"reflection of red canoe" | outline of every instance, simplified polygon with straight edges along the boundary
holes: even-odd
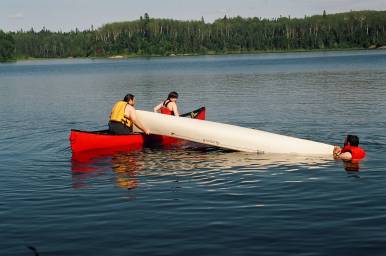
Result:
[[[125,147],[128,150],[132,148],[135,149],[144,145],[149,144],[161,144],[166,145],[176,143],[181,141],[181,140],[173,138],[166,136],[150,135],[146,135],[138,133],[135,133],[127,135],[117,135],[111,134],[108,130],[98,131],[86,131],[72,130],[69,138],[71,146],[72,152],[77,152],[100,149],[120,147],[121,148]],[[193,111],[180,116],[204,120],[206,111],[204,106],[201,108]]]

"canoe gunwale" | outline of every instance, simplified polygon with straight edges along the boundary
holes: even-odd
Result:
[[[171,138],[167,136],[162,136],[153,134],[147,135],[141,132],[135,132],[127,134],[115,134],[111,133],[108,129],[92,131],[85,131],[77,129],[71,129],[69,139],[72,152],[91,151],[100,149],[104,148],[121,147],[129,147],[133,145],[144,145],[153,143],[160,144],[171,144],[176,143],[183,140]],[[205,107],[201,107],[190,112],[180,115],[182,117],[196,119],[205,119],[206,109]]]

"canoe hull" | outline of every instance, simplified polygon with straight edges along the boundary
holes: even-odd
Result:
[[[263,153],[295,154],[306,155],[332,155],[333,146],[326,144],[308,140],[287,136],[272,133],[238,126],[213,122],[207,121],[199,121],[192,119],[178,118],[145,111],[136,111],[144,125],[150,128],[153,133],[210,145],[239,151]]]
[[[135,133],[127,135],[119,135],[111,134],[108,130],[96,131],[84,131],[72,129],[69,138],[72,152],[79,152],[111,148],[123,148],[126,150],[137,149],[145,145],[159,144],[163,145],[167,145],[185,142],[183,140],[162,135],[146,135],[142,133]],[[182,116],[188,118],[182,118],[185,119],[194,118],[203,120],[205,119],[206,111],[205,107],[203,107],[183,115]]]

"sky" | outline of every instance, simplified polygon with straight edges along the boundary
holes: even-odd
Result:
[[[322,14],[324,9],[328,13],[346,12],[352,10],[386,10],[386,0],[259,0],[111,0],[107,1],[103,0],[0,0],[0,30],[9,31],[28,30],[32,28],[37,31],[44,27],[52,31],[68,31],[77,29],[82,30],[91,28],[92,24],[96,29],[104,24],[119,21],[125,21],[136,20],[146,12],[152,18],[168,18],[182,20],[198,20],[204,17],[205,22],[212,22],[216,19],[225,16],[232,17],[236,16],[251,17],[273,18],[282,16],[301,17],[317,14]]]

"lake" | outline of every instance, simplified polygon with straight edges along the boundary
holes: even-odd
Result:
[[[386,250],[386,75],[386,50],[326,52],[158,58],[138,58],[125,60],[91,59],[39,60],[0,65],[0,225],[2,236],[0,247],[0,255],[34,255],[33,249],[42,255],[386,255]],[[366,159],[357,166],[349,166],[328,157],[253,154],[229,151],[196,144],[188,144],[172,147],[153,146],[126,152],[116,152],[99,156],[88,162],[73,161],[68,139],[70,129],[97,130],[106,128],[112,105],[130,92],[136,96],[138,109],[151,110],[173,90],[180,94],[178,101],[180,112],[187,112],[202,106],[207,106],[207,119],[333,144],[342,144],[346,134],[356,134],[367,153]]]

